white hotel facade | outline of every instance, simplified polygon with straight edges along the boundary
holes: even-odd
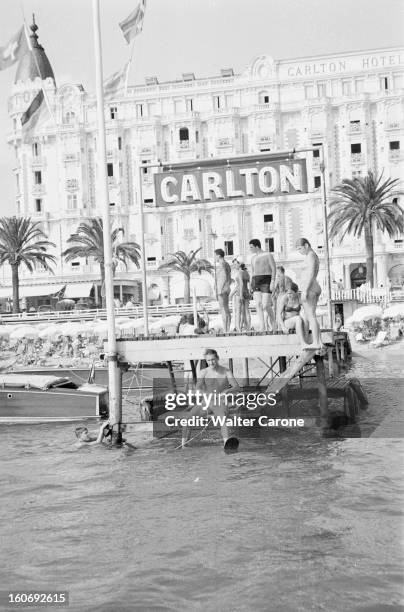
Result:
[[[342,179],[366,174],[368,168],[392,178],[404,177],[404,48],[391,48],[277,61],[265,54],[252,60],[241,73],[225,68],[218,77],[200,78],[185,73],[179,80],[160,83],[157,77],[148,78],[145,85],[131,86],[105,102],[110,212],[115,225],[125,229],[125,239],[140,242],[139,199],[139,165],[221,158],[305,148],[324,144],[326,191]],[[98,265],[90,261],[64,262],[60,256],[68,239],[83,219],[101,215],[98,198],[96,108],[94,95],[77,84],[56,85],[53,70],[32,26],[32,41],[36,62],[30,54],[21,59],[8,103],[12,129],[7,141],[15,150],[16,213],[39,221],[51,241],[55,243],[58,262],[54,278],[39,269],[34,280],[22,271],[22,284],[64,286],[69,297],[83,296],[99,279]],[[324,245],[321,174],[318,154],[307,153],[308,193],[265,198],[225,200],[221,202],[173,205],[156,208],[152,169],[143,168],[141,174],[145,216],[145,236],[148,285],[158,285],[154,297],[169,293],[171,301],[182,296],[181,282],[157,270],[159,264],[173,251],[202,248],[201,256],[212,259],[214,248],[223,248],[228,256],[248,255],[248,240],[256,237],[298,281],[299,257],[293,247],[297,238],[307,236],[323,262]],[[332,278],[350,289],[365,280],[365,242],[351,237],[330,243]],[[375,283],[386,286],[391,278],[395,284],[404,280],[404,235],[391,239],[377,230],[375,248]],[[22,140],[20,117],[43,84],[54,116],[39,124],[27,143]],[[140,271],[121,269],[116,274],[116,296],[134,295],[140,299]],[[7,269],[2,271],[3,294],[10,283]],[[39,288],[30,292],[38,296]]]

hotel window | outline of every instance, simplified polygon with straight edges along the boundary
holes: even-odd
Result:
[[[65,115],[63,123],[66,124],[71,124],[74,122],[75,118],[75,113],[72,111],[68,111]]]
[[[350,95],[351,93],[351,82],[349,81],[343,81],[342,84],[342,94],[345,95]]]
[[[326,83],[319,83],[318,86],[318,97],[325,97],[327,93],[326,90]]]
[[[117,118],[117,107],[110,107],[110,118],[113,119]]]
[[[265,238],[265,250],[271,253],[272,253],[275,251],[274,246],[274,238],[270,237],[272,238]]]
[[[199,143],[199,132],[197,129],[195,132],[195,142],[198,143]]]
[[[357,154],[361,153],[361,143],[352,143],[351,146],[351,154]]]
[[[71,265],[72,268],[76,268],[80,267],[80,262],[72,262]]]
[[[188,128],[184,127],[179,129],[179,138],[180,142],[189,141],[189,132]]]
[[[203,231],[202,230],[202,220],[200,219],[198,219],[198,222],[199,232]]]
[[[67,206],[68,210],[76,210],[77,208],[77,194],[68,194],[67,201]]]
[[[147,166],[142,168],[142,173],[144,174],[148,174],[148,172],[149,168]],[[147,160],[142,160],[141,164],[148,164],[149,162],[149,160],[145,159]]]
[[[136,114],[137,118],[139,118],[143,117],[143,104],[136,104]]]
[[[392,150],[399,150],[400,148],[400,141],[390,141],[389,144],[389,149]]]
[[[187,99],[186,102],[186,107],[188,112],[192,112],[193,110],[193,99]]]
[[[321,176],[315,176],[314,179],[314,188],[320,188],[321,186]]]
[[[113,177],[114,175],[113,167],[113,163],[107,163],[107,176],[109,177]]]
[[[35,141],[32,145],[32,153],[34,157],[36,157],[40,156],[41,152],[40,143],[36,142]]]
[[[221,105],[220,100],[220,96],[214,96],[214,108],[216,109],[220,109]]]
[[[264,214],[264,223],[272,223],[273,221],[273,214]]]
[[[111,207],[115,207],[115,202],[110,202],[109,205]]]
[[[121,150],[122,150],[122,138],[120,137],[118,137],[118,149]]]
[[[42,212],[42,200],[40,199],[35,199],[35,212],[39,213]]]
[[[225,254],[226,256],[230,256],[234,255],[233,242],[234,241],[224,241],[224,248]]]
[[[37,186],[38,185],[42,184],[42,172],[40,171],[35,171],[34,174],[34,182]]]
[[[385,91],[387,91],[389,88],[389,81],[388,77],[382,77],[380,80],[380,88]]]
[[[314,86],[310,85],[306,85],[304,89],[305,89],[305,97],[306,99],[315,97],[314,96]]]
[[[313,152],[313,158],[319,158],[320,156],[320,151],[319,149],[315,149]],[[313,143],[313,147],[318,147],[322,145],[322,143]]]

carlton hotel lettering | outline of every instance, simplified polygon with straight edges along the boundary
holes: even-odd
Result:
[[[340,73],[357,70],[364,70],[374,68],[390,68],[404,65],[404,56],[397,54],[382,55],[371,55],[346,59],[317,63],[310,63],[294,65],[290,66],[287,71],[288,77],[311,76]]]

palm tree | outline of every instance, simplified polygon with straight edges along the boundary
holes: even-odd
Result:
[[[0,220],[0,265],[7,263],[11,266],[12,276],[13,300],[13,313],[19,313],[19,268],[22,263],[32,273],[38,263],[46,270],[53,273],[50,263],[56,263],[56,257],[47,252],[50,247],[55,247],[56,245],[46,239],[46,236],[42,230],[39,222],[33,222],[30,218],[14,217],[2,217]]]
[[[382,172],[378,178],[369,170],[367,176],[341,180],[343,181],[331,190],[331,194],[334,196],[330,203],[330,213],[328,217],[330,225],[330,238],[338,236],[342,239],[348,234],[352,234],[358,238],[364,235],[366,255],[366,279],[373,288],[374,280],[373,270],[374,264],[374,228],[387,232],[390,238],[404,231],[404,212],[396,201],[393,201],[393,196],[398,194],[397,187],[400,179],[388,179],[382,183]]]
[[[71,244],[62,254],[67,262],[80,258],[86,259],[91,257],[99,264],[102,286],[104,286],[105,280],[104,250],[103,227],[103,222],[102,218],[98,217],[89,219],[81,223],[76,232],[69,237],[66,243]],[[119,262],[122,262],[126,268],[129,260],[139,267],[140,251],[140,246],[135,242],[118,242],[118,236],[120,232],[124,233],[123,228],[114,228],[111,233],[112,253],[112,273],[114,274]],[[102,304],[105,308],[105,296],[102,296]]]
[[[201,258],[197,258],[197,255],[201,249],[201,247],[196,250],[192,250],[187,254],[183,251],[178,251],[170,255],[170,259],[159,266],[159,270],[171,270],[183,273],[185,279],[184,294],[184,302],[189,304],[191,300],[190,281],[192,272],[198,272],[200,275],[203,270],[211,273],[213,266],[208,260]]]

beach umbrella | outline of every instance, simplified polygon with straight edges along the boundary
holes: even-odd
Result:
[[[54,324],[47,324],[47,327],[39,330],[38,336],[43,339],[50,338],[48,339],[55,337],[60,334],[59,327],[60,329],[60,325]]]
[[[365,306],[358,309],[353,313],[352,317],[352,322],[357,323],[368,320],[374,319],[381,318],[383,312],[381,307],[372,303],[371,305]]]
[[[21,326],[16,329],[13,330],[10,335],[10,339],[14,340],[18,340],[24,338],[28,338],[30,339],[37,338],[40,331],[30,326]]]
[[[398,303],[391,306],[384,310],[383,315],[382,315],[384,319],[389,318],[393,318],[400,317],[404,318],[404,303]]]

